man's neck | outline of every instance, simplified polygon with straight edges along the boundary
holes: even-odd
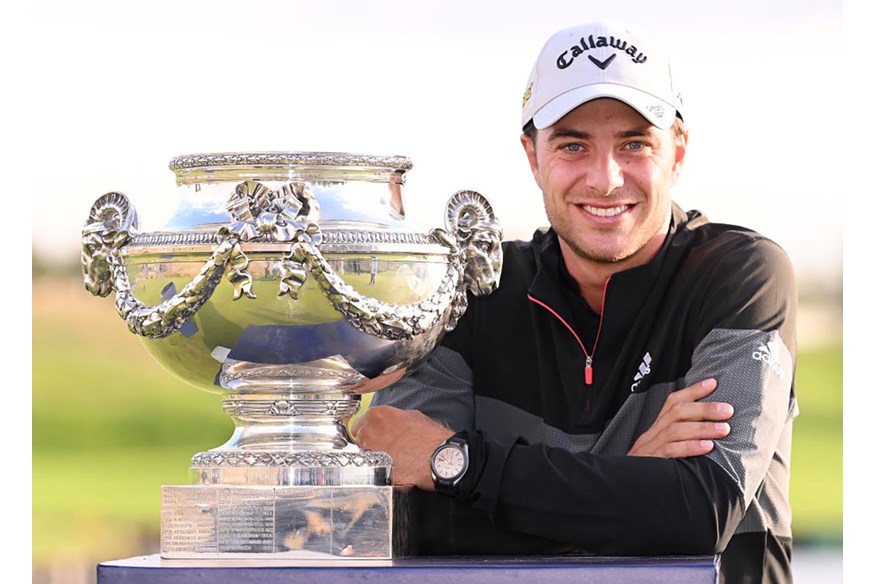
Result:
[[[616,262],[603,262],[584,257],[575,252],[562,238],[558,238],[563,260],[570,276],[574,279],[578,286],[581,296],[597,314],[602,314],[605,288],[608,279],[616,273],[646,264],[656,257],[668,235],[669,220],[665,227],[642,248],[626,259]]]

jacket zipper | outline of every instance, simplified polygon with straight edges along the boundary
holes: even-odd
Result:
[[[579,336],[569,324],[557,312],[544,302],[528,294],[528,299],[546,310],[555,317],[566,327],[576,340],[585,357],[585,368],[584,373],[585,383],[588,387],[593,384],[593,359],[601,332],[605,309],[605,304],[608,284],[611,278],[608,278],[605,283],[603,291],[602,311],[600,315],[599,325],[593,347],[593,354],[588,353],[582,341]],[[586,401],[589,408],[589,394]]]

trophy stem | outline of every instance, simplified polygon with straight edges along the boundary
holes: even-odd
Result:
[[[281,393],[240,393],[229,395],[223,400],[223,409],[235,423],[235,431],[230,440],[218,448],[222,450],[253,450],[283,452],[296,452],[308,450],[331,451],[358,451],[358,447],[353,444],[343,423],[358,411],[361,397],[353,392],[341,390],[327,391],[321,389],[316,391],[299,390]]]
[[[192,483],[204,485],[337,486],[389,486],[392,461],[386,453],[362,450],[352,442],[343,422],[358,410],[361,397],[353,392],[339,390],[331,392],[302,392],[281,394],[238,394],[227,396],[222,405],[235,424],[235,431],[229,440],[220,447],[195,455],[192,460]]]

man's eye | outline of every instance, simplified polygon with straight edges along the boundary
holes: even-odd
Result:
[[[642,142],[636,141],[628,143],[627,147],[629,150],[636,151],[642,150],[646,148],[646,144]]]
[[[563,149],[570,152],[578,152],[583,151],[583,146],[580,144],[575,143],[571,143],[564,146]]]

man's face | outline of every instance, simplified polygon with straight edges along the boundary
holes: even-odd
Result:
[[[548,219],[560,238],[565,253],[571,252],[583,259],[598,262],[627,262],[630,267],[650,261],[664,240],[670,215],[670,190],[679,174],[686,147],[686,136],[676,138],[671,129],[662,130],[653,126],[633,109],[620,101],[603,98],[582,104],[550,127],[537,132],[534,144],[526,135],[522,138],[536,182],[542,190]]]

